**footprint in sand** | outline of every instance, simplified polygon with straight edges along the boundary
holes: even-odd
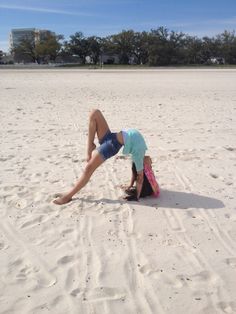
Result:
[[[114,300],[123,299],[126,297],[126,292],[123,290],[125,289],[110,287],[98,287],[88,291],[83,291],[83,300],[85,301],[89,301],[93,302],[100,301]]]
[[[72,261],[73,261],[74,257],[72,256],[65,256],[61,258],[57,261],[58,266],[59,265],[63,265],[68,263]]]
[[[32,264],[30,260],[23,258],[19,257],[9,264],[9,269],[8,273],[9,275],[14,277],[17,281],[20,281],[30,279],[34,279],[38,287],[50,287],[55,284],[57,282],[56,278],[40,267],[40,265],[35,265],[35,263]]]
[[[158,270],[152,269],[150,265],[147,264],[140,267],[139,265],[139,270],[143,275],[147,275],[147,276],[159,273],[159,272],[163,272],[163,270]]]
[[[59,295],[55,297],[50,303],[50,307],[53,308],[60,305],[58,304],[61,303],[63,304],[65,302],[63,302],[65,297],[63,295]]]
[[[211,284],[211,286],[217,286],[218,282],[218,278],[217,274],[214,273],[206,270],[195,274],[191,276],[190,275],[190,280],[192,281],[191,285],[196,288],[199,289],[201,288],[199,287],[203,287],[207,284]]]
[[[212,173],[209,174],[212,178],[217,179],[218,177],[218,175],[214,173]]]
[[[236,313],[236,302],[219,302],[218,305],[221,310],[225,313],[231,314],[232,312],[232,314]]]
[[[75,272],[73,267],[72,267],[68,269],[66,278],[65,283],[65,287],[68,291],[69,290],[72,288],[73,284],[75,281]],[[70,293],[73,295],[74,295],[73,292],[74,290]],[[76,290],[77,290],[79,289],[74,289]]]
[[[82,295],[82,291],[78,288],[76,289],[74,289],[70,294],[75,297],[80,296]]]
[[[0,162],[4,162],[8,160],[8,158],[1,157],[0,160]]]
[[[74,232],[74,229],[69,229],[71,228],[67,229],[66,229],[62,231],[62,236],[63,236],[70,233]]]
[[[4,250],[8,248],[10,246],[6,245],[3,241],[0,241],[0,250]]]
[[[23,199],[17,199],[19,200],[15,201],[15,204],[14,204],[16,208],[23,209],[26,207],[27,207],[28,203],[27,205],[27,200]]]
[[[46,216],[40,215],[39,216],[31,220],[32,219],[30,219],[22,224],[20,227],[22,229],[29,227],[30,227],[30,228],[35,226],[38,225],[48,219],[44,217]]]
[[[51,278],[45,274],[37,274],[37,282],[39,287],[49,288],[50,287],[56,284],[57,283],[57,279],[52,277],[53,278]]]
[[[234,258],[227,258],[226,261],[227,265],[231,266],[232,268],[236,268],[236,257],[232,257]]]
[[[231,151],[231,152],[235,150],[233,147],[224,147],[226,150]]]

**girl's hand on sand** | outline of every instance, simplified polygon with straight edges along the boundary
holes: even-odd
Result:
[[[125,191],[128,190],[129,190],[133,187],[127,184],[123,184],[119,186],[121,187],[120,188]]]
[[[135,195],[128,195],[122,198],[125,200],[130,201],[138,201],[137,196],[138,195],[133,194]]]
[[[56,198],[53,202],[54,204],[61,205],[65,204],[71,201],[72,199],[69,197],[65,195],[66,196],[60,196]]]

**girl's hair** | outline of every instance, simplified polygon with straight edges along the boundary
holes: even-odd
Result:
[[[144,197],[149,196],[153,194],[153,190],[145,174],[145,172],[143,172],[144,176],[144,178],[141,192],[140,197]],[[132,170],[135,180],[137,179],[137,172],[136,167],[134,163],[132,163]]]

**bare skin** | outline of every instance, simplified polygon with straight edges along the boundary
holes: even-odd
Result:
[[[88,162],[82,175],[78,181],[72,189],[64,195],[54,200],[53,202],[58,205],[62,205],[67,203],[71,201],[73,196],[81,190],[88,182],[93,173],[104,161],[100,154],[97,152],[95,152],[89,162]]]
[[[73,196],[81,190],[87,183],[94,172],[104,161],[100,154],[96,151],[92,154],[93,150],[97,147],[94,143],[95,135],[97,135],[99,142],[110,129],[104,117],[100,111],[96,109],[91,112],[89,119],[88,143],[87,148],[87,164],[82,175],[78,181],[72,189],[65,194],[55,199],[53,202],[58,205],[62,205],[67,203],[71,201]]]
[[[89,162],[91,158],[93,150],[97,147],[96,146],[94,143],[94,141],[96,133],[99,141],[103,138],[106,133],[110,130],[108,125],[107,122],[102,114],[99,110],[96,109],[91,112],[89,119],[88,141],[87,146],[87,162]]]
[[[143,172],[143,170],[139,172],[137,172],[137,177],[135,180],[134,174],[133,176],[133,172],[132,174],[131,181],[128,187],[126,186],[122,186],[122,187],[125,191],[129,191],[133,186],[136,180],[136,183],[137,199],[138,200],[139,200],[142,189],[144,177]]]

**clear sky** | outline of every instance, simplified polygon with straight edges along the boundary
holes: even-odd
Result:
[[[206,35],[211,36],[222,32],[226,29],[231,31],[236,29],[236,0],[40,0],[0,0],[0,50],[7,51],[9,44],[9,33],[12,28],[32,28],[32,27],[51,30],[59,34],[63,34],[67,40],[70,35],[78,31],[82,31],[87,36],[93,35],[104,36],[117,33],[125,29],[132,29],[138,31],[154,29],[160,26],[164,26],[171,30],[180,31],[201,37]]]

